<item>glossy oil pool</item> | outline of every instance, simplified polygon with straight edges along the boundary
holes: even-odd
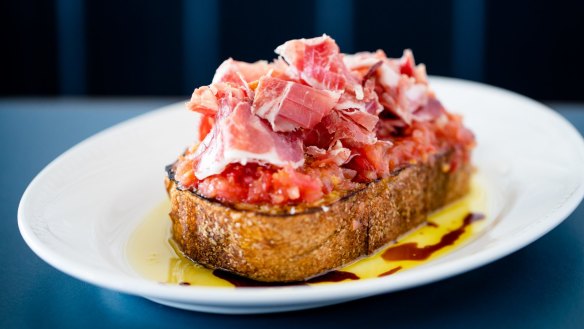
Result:
[[[348,266],[308,281],[294,284],[328,284],[334,282],[372,278],[391,275],[429,262],[463,245],[487,227],[489,220],[486,216],[486,196],[483,188],[483,180],[479,175],[475,175],[468,195],[429,216],[427,223],[404,235],[396,242],[367,257],[363,258]],[[195,263],[183,256],[171,238],[171,222],[168,216],[170,205],[169,201],[165,201],[153,209],[139,225],[129,239],[126,252],[130,265],[142,276],[161,283],[189,286],[237,287],[242,286],[267,286],[271,285],[236,276],[225,271],[211,270]]]

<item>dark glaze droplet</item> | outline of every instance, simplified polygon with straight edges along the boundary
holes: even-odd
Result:
[[[234,285],[236,287],[258,287],[281,286],[288,286],[299,285],[306,284],[303,282],[280,283],[278,282],[263,282],[251,279],[223,270],[214,269],[212,273],[217,277],[227,281]]]
[[[391,275],[397,272],[402,269],[402,266],[397,266],[399,267],[396,267],[380,274],[379,273],[378,277],[382,277]]]
[[[469,213],[464,219],[462,225],[458,228],[445,234],[437,244],[422,247],[418,247],[417,243],[407,243],[393,247],[391,247],[382,254],[382,258],[389,261],[412,260],[420,261],[428,259],[433,253],[445,247],[453,244],[465,231],[466,227],[475,222],[484,218],[485,216],[479,213]]]
[[[190,283],[188,282],[179,282],[178,284],[181,286],[190,286]]]
[[[360,278],[353,273],[340,271],[332,271],[320,276],[311,279],[307,281],[289,282],[262,282],[247,278],[222,270],[216,270],[213,271],[213,275],[229,282],[236,287],[265,287],[288,286],[293,286],[306,285],[309,283],[334,282],[339,282],[348,279],[353,280],[357,280]]]
[[[346,280],[359,280],[359,277],[355,274],[350,272],[340,271],[332,271],[319,276],[315,277],[306,281],[309,283],[335,282],[338,282]]]

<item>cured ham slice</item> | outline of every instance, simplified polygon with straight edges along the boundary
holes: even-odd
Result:
[[[264,77],[260,79],[255,92],[252,111],[260,117],[266,119],[270,123],[273,130],[281,132],[293,131],[299,128],[307,129],[312,128],[321,121],[324,116],[328,114],[338,101],[342,93],[316,89],[301,84],[270,77]]]
[[[363,100],[357,100],[354,94],[350,92],[344,93],[335,108],[343,117],[352,120],[353,122],[366,130],[368,136],[374,131],[379,119],[379,113],[383,112],[383,107],[379,102],[378,97],[374,90],[374,80],[372,79],[365,84],[364,93],[365,96]],[[374,139],[368,137],[366,143],[374,142]],[[357,138],[360,142],[358,143],[363,143],[362,138]],[[351,129],[354,131],[362,131],[359,129]]]
[[[344,144],[352,146],[357,145],[374,144],[377,140],[375,133],[358,124],[348,115],[342,111],[334,110],[321,121],[326,130],[332,137],[331,144],[337,143],[335,141],[342,140]]]
[[[231,58],[229,58],[222,63],[217,69],[212,81],[212,83],[223,82],[228,82],[233,84],[236,86],[243,86],[252,81],[258,80],[262,76],[268,73],[271,68],[270,64],[266,61],[258,61],[253,63],[249,63],[240,61],[236,61]]]
[[[272,131],[269,125],[251,112],[250,102],[240,101],[234,106],[235,101],[230,97],[222,101],[221,107],[216,116],[216,122],[211,131],[202,142],[194,155],[195,175],[198,180],[223,172],[227,165],[231,163],[240,163],[244,165],[249,162],[267,163],[279,166],[289,166],[293,168],[299,168],[304,162],[302,142],[295,134],[282,134]]]
[[[395,61],[385,60],[379,68],[378,71],[379,75],[378,76],[378,81],[385,91],[388,91],[397,87],[399,83],[401,77],[401,73],[399,71],[399,67]]]
[[[417,83],[428,84],[425,65],[423,64],[416,65],[412,51],[409,49],[405,49],[402,56],[398,61],[400,73],[406,75],[415,79]]]
[[[423,121],[437,118],[440,113],[434,105],[430,110],[422,110],[427,106],[430,99],[435,97],[429,88],[426,74],[425,65],[420,65],[416,66],[412,52],[407,48],[400,59],[387,59],[380,68],[381,73],[379,81],[384,90],[380,97],[380,101],[384,107],[402,119],[406,124],[410,124],[414,120]]]
[[[383,51],[379,50],[374,53],[368,52],[360,52],[353,54],[344,54],[343,61],[347,68],[353,71],[356,70],[366,70],[371,67],[377,63],[386,59],[387,57]]]
[[[304,144],[308,146],[315,146],[321,149],[328,149],[340,141],[349,147],[359,146],[376,143],[377,139],[375,132],[375,125],[371,123],[379,118],[373,120],[369,114],[352,109],[345,111],[333,109],[329,115],[325,116],[322,120],[314,129],[306,131],[304,135]]]
[[[229,83],[217,82],[219,83],[214,83],[208,86],[204,86],[196,89],[193,93],[190,101],[186,103],[187,108],[192,111],[205,115],[214,116],[217,112],[219,108],[219,100],[227,96],[242,100],[247,99],[251,96],[247,90],[240,87],[235,87]]]
[[[364,128],[370,132],[374,130],[378,121],[379,121],[379,116],[375,115],[362,111],[357,110],[359,109],[350,108],[342,111],[343,116],[349,118],[354,122]]]
[[[395,59],[387,58],[381,50],[374,53],[364,52],[345,56],[345,63],[348,68],[357,72],[365,79],[375,76],[377,84],[382,88],[379,94],[379,101],[384,107],[409,125],[414,120],[422,121],[436,119],[440,114],[439,108],[434,104],[428,107],[429,101],[434,98],[433,93],[429,90],[425,66],[421,64],[416,66],[412,52],[406,48],[401,58]]]
[[[416,119],[414,112],[427,105],[429,94],[428,86],[424,84],[416,83],[415,79],[402,75],[399,79],[397,86],[394,88],[386,90],[386,92],[382,94],[380,100],[384,107],[399,117],[407,124],[411,124],[414,119]]]
[[[200,120],[199,127],[199,132],[198,139],[199,141],[203,140],[212,129],[215,123],[215,117],[213,116],[207,115],[203,115]]]
[[[417,121],[429,121],[434,120],[442,116],[447,112],[439,100],[431,93],[425,106],[421,107],[415,113],[414,111],[414,116]]]
[[[353,72],[357,74],[362,81],[367,81],[370,76],[372,76],[387,57],[383,51],[378,50],[374,53],[368,52],[361,52],[354,54],[344,54],[343,61],[346,67]]]
[[[308,146],[306,149],[306,153],[314,158],[314,162],[313,165],[320,166],[324,166],[328,164],[333,164],[337,166],[341,166],[349,161],[352,157],[350,149],[343,146],[341,141],[337,141],[331,148],[327,150],[314,146]]]
[[[204,115],[210,115],[214,116],[218,110],[219,106],[217,98],[217,90],[211,87],[207,86],[203,86],[194,90],[190,100],[186,105],[189,110],[200,113]]]
[[[358,100],[355,95],[351,92],[347,92],[343,93],[335,107],[335,109],[341,110],[352,109],[356,109],[362,112],[365,112],[370,114],[377,115],[383,110],[383,106],[379,102],[378,97],[374,90],[375,86],[375,82],[371,79],[365,84],[364,93],[364,97],[362,100]]]
[[[357,100],[354,94],[347,92],[343,94],[335,107],[336,110],[342,111],[344,115],[352,119],[356,123],[360,125],[369,131],[373,131],[379,119],[379,113],[383,112],[383,107],[380,103],[377,95],[374,90],[374,80],[370,79],[365,85],[364,92],[365,96],[363,100]]]
[[[326,35],[316,38],[291,40],[276,48],[276,53],[280,55],[290,66],[293,72],[302,80],[312,87],[334,91],[341,91],[347,88],[356,94],[357,99],[363,99],[363,92],[362,87],[358,79],[353,76],[350,71],[343,62],[343,56],[334,40]]]
[[[233,87],[231,84],[219,82],[209,86],[205,86],[195,89],[191,97],[190,101],[186,103],[186,107],[190,110],[201,114],[201,117],[199,127],[199,140],[203,140],[211,130],[215,122],[215,116],[218,111],[220,100],[227,97],[242,100],[250,99],[249,98],[250,93],[245,89]]]
[[[419,83],[413,78],[402,75],[399,80],[397,88],[389,91],[382,94],[380,100],[384,107],[396,115],[408,125],[414,121],[429,121],[438,119],[445,111],[441,103],[437,100],[435,95],[429,88],[427,84]]]

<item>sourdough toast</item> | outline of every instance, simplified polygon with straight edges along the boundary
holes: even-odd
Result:
[[[411,165],[393,172],[389,177],[369,183],[366,188],[356,191],[333,203],[292,214],[273,214],[247,210],[240,210],[201,196],[192,191],[179,189],[174,177],[172,165],[168,167],[167,189],[172,205],[170,213],[173,237],[186,256],[200,264],[213,268],[223,269],[256,280],[270,282],[284,282],[305,280],[348,264],[379,249],[425,221],[428,214],[461,197],[468,192],[472,169],[470,164],[466,163],[453,170],[449,166],[453,152],[445,152],[424,163]]]

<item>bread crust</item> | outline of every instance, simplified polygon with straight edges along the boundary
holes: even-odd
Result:
[[[425,221],[428,214],[468,193],[472,169],[470,164],[463,164],[454,171],[449,170],[451,152],[433,157],[428,163],[411,165],[396,172],[391,176],[371,183],[365,188],[327,206],[308,210],[302,213],[278,215],[235,209],[197,195],[191,191],[178,189],[171,173],[165,181],[172,206],[170,213],[173,237],[187,257],[207,267],[222,269],[259,281],[274,282],[285,282],[305,280],[348,264],[379,249]]]

